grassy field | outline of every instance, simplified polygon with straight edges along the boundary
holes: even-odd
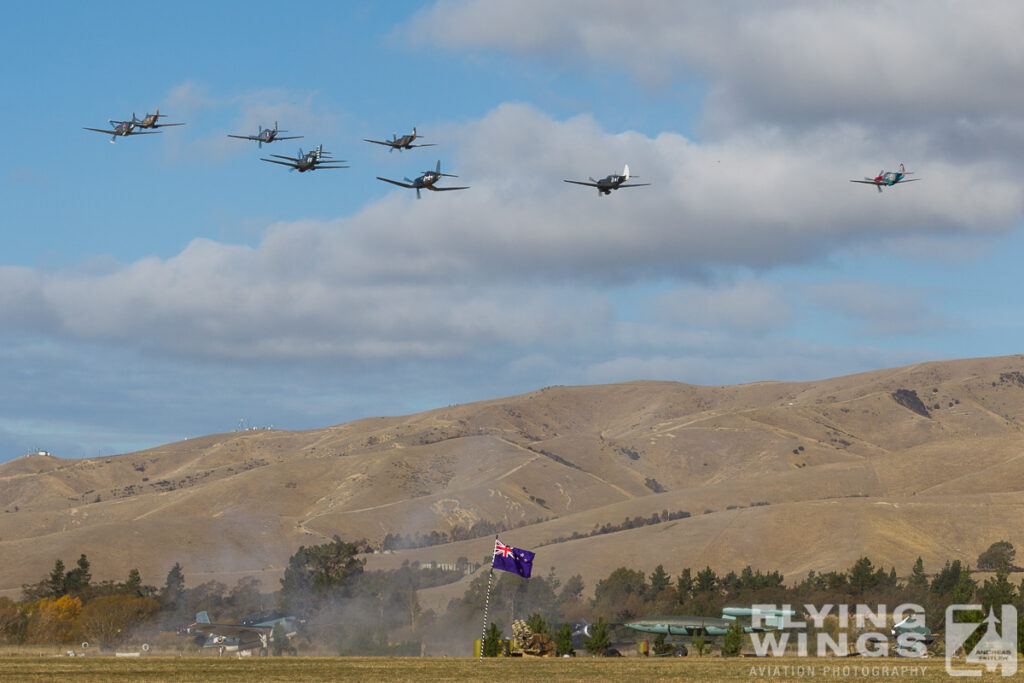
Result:
[[[17,657],[0,657],[0,681],[72,681],[81,682],[120,681],[262,681],[498,681],[742,681],[746,683],[819,680],[838,681],[853,680],[950,681],[941,658],[923,660],[891,659],[825,659],[803,658],[733,659],[708,658],[612,659],[585,658],[571,659],[491,659],[482,661],[460,658],[289,658],[241,659],[230,657],[151,657],[128,659],[98,656],[78,657]],[[986,674],[982,680],[1007,680],[997,674]]]

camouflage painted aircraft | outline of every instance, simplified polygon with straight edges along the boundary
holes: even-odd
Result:
[[[441,172],[441,162],[438,160],[435,171],[423,171],[421,176],[413,180],[405,177],[405,183],[380,177],[376,179],[402,187],[414,189],[416,190],[417,199],[421,199],[420,190],[425,189],[433,191],[446,191],[468,189],[470,187],[436,187],[435,184],[441,177],[459,177],[455,175],[447,174]]]
[[[158,123],[158,119],[166,116],[159,113],[159,108],[157,108],[155,114],[149,114],[148,111],[141,120],[137,120],[134,113],[131,121],[135,122],[138,127],[144,129],[165,127],[172,126],[177,126],[186,125],[183,123]]]
[[[280,155],[269,155],[286,161],[278,161],[273,159],[261,158],[261,160],[290,167],[292,171],[297,170],[301,172],[323,169],[344,168],[349,168],[349,166],[327,165],[342,163],[346,160],[330,160],[330,154],[322,151],[322,143],[314,150],[304,153],[300,148],[298,157],[294,158]]]
[[[110,143],[114,144],[116,137],[125,136],[151,134],[161,133],[163,131],[134,131],[139,122],[134,120],[134,115],[132,121],[123,121],[107,120],[113,126],[113,130],[109,130],[83,127],[83,129],[106,134],[111,135]]]
[[[364,139],[364,141],[381,145],[390,146],[389,153],[397,149],[401,151],[404,149],[410,149],[418,147],[436,146],[436,143],[427,143],[413,144],[414,140],[421,137],[417,133],[416,127],[414,127],[412,133],[398,137],[397,133],[393,133],[393,137],[391,141],[380,141],[368,139]]]
[[[901,162],[899,171],[880,171],[879,175],[872,178],[866,178],[863,180],[851,180],[850,182],[873,185],[877,188],[880,194],[883,187],[890,187],[902,182],[910,182],[921,179],[909,179],[905,177],[914,173],[905,171],[904,165]]]
[[[272,635],[275,625],[280,623],[284,629],[286,638],[291,638],[297,634],[300,622],[295,616],[278,613],[264,613],[245,618],[236,623],[211,623],[207,611],[197,612],[195,621],[184,630],[191,635],[206,636],[202,647],[220,647],[222,652],[232,650],[240,651],[258,649],[266,651],[273,639]]]
[[[257,136],[247,136],[228,134],[228,137],[253,141],[257,141],[261,149],[263,143],[270,143],[276,140],[282,140],[299,139],[305,136],[290,136],[278,137],[278,133],[289,131],[278,129],[278,122],[276,121],[273,129],[263,129],[260,124]]]
[[[641,632],[674,636],[690,640],[699,635],[713,639],[725,636],[732,627],[738,623],[737,617],[759,617],[760,626],[741,624],[744,633],[759,633],[778,630],[785,627],[787,620],[795,616],[794,610],[770,609],[764,610],[752,608],[725,607],[722,611],[722,617],[682,616],[666,616],[637,619],[622,625]],[[685,645],[679,645],[676,653],[684,656],[687,652]]]
[[[598,188],[599,195],[610,195],[612,190],[627,187],[647,186],[651,183],[641,183],[625,184],[630,178],[629,168],[626,164],[621,175],[611,174],[599,180],[589,177],[588,182],[569,180],[564,180],[564,182]]]

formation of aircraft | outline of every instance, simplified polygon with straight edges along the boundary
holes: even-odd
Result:
[[[303,154],[301,147],[299,151],[299,156],[294,158],[286,156],[272,154],[272,156],[286,161],[281,161],[273,159],[261,158],[261,160],[273,163],[291,167],[292,170],[297,170],[303,172],[321,169],[344,168],[349,168],[348,166],[330,165],[342,163],[346,160],[332,160],[329,153],[322,152],[322,143],[315,149]]]
[[[157,107],[155,115],[147,113],[142,119],[137,119],[134,112],[130,121],[107,120],[114,129],[83,128],[87,130],[111,135],[110,143],[114,143],[117,137],[159,133],[159,130],[134,130],[186,125],[182,123],[158,123],[163,116]],[[323,168],[348,168],[348,166],[332,165],[342,162],[330,160],[329,155],[323,153],[321,144],[316,150],[305,153],[300,149],[297,158],[271,154],[275,159],[260,158],[261,160],[290,167],[301,172]],[[587,181],[565,179],[563,182],[597,188],[599,198],[621,188],[648,186],[652,183],[629,183],[631,177],[627,163],[620,174],[611,174],[600,179],[589,177]],[[379,180],[402,187],[416,190],[417,198],[421,198],[420,190],[443,191],[469,189],[469,187],[436,187],[441,177],[459,177],[449,174],[441,173],[439,160],[435,171],[425,171],[416,179],[405,178],[403,182],[377,176]],[[862,180],[851,180],[850,182],[872,185],[881,193],[883,187],[891,187],[902,182],[912,182],[920,178],[907,178],[914,173],[906,170],[902,162],[898,171],[882,171],[873,178],[866,177]],[[400,136],[394,133],[391,140],[363,139],[367,142],[389,147],[389,152],[396,150],[400,151],[421,147],[436,146],[436,143],[415,143],[421,137],[414,126],[411,133]],[[283,131],[275,120],[273,129],[260,126],[257,135],[243,135],[227,134],[232,138],[255,141],[261,149],[263,144],[281,140],[299,139],[305,136],[279,136]]]
[[[905,177],[914,173],[906,171],[902,162],[899,171],[881,171],[878,175],[873,178],[866,178],[863,180],[851,180],[850,182],[873,185],[881,193],[883,187],[890,187],[902,182],[912,182],[920,178],[910,179]]]
[[[248,136],[228,134],[228,137],[253,141],[257,141],[260,149],[263,143],[270,143],[276,140],[282,140],[299,139],[305,136],[288,136],[278,137],[278,133],[289,131],[279,129],[277,120],[273,129],[268,128],[264,129],[260,124],[257,136]]]
[[[195,621],[184,630],[189,635],[206,636],[202,647],[219,647],[222,654],[225,651],[242,651],[256,649],[266,651],[271,643],[274,626],[280,623],[284,629],[286,637],[290,639],[297,634],[300,622],[295,616],[278,613],[260,614],[245,618],[236,623],[212,623],[206,610],[196,613]]]
[[[160,114],[158,106],[155,114],[149,114],[148,111],[141,120],[137,120],[134,111],[132,117],[132,121],[135,122],[138,127],[144,129],[186,125],[183,123],[158,123],[158,120],[166,115]]]
[[[569,183],[593,187],[597,188],[599,195],[610,195],[612,191],[625,187],[647,186],[651,183],[642,183],[624,184],[630,179],[629,166],[626,164],[621,175],[611,174],[599,180],[592,178],[588,178],[589,182],[569,180],[564,180],[564,182]]]
[[[364,141],[381,145],[389,146],[389,153],[397,149],[401,151],[404,149],[410,149],[418,147],[436,146],[436,143],[428,143],[412,144],[415,140],[422,137],[417,134],[416,126],[411,133],[398,137],[397,133],[393,133],[393,137],[391,141],[380,141],[368,139],[364,139]]]
[[[405,183],[377,176],[377,179],[386,182],[399,186],[416,190],[417,199],[421,199],[420,190],[425,189],[433,191],[445,191],[469,189],[469,186],[459,187],[436,187],[435,183],[439,181],[441,177],[458,177],[458,176],[441,172],[441,163],[438,159],[435,171],[423,171],[421,175],[415,179],[404,178]]]

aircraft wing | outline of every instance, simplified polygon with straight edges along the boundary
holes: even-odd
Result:
[[[227,136],[229,137],[246,140],[251,140],[255,141],[260,139],[253,136],[248,136],[228,134]]]
[[[422,147],[433,146],[437,146],[437,143],[424,143],[422,144],[410,144],[409,147]]]
[[[259,634],[264,633],[268,634],[272,632],[273,626],[261,626],[237,624],[201,623],[193,623],[189,628],[189,632],[204,633],[210,635],[219,636],[227,638],[238,638],[245,641],[248,633],[250,641],[253,637],[258,640]]]
[[[284,140],[297,139],[303,138],[305,136],[288,136],[286,137],[282,136],[278,136],[274,138],[274,141]]]
[[[123,136],[130,135],[155,134],[160,133],[160,131],[133,131],[126,134],[116,132],[112,130],[108,130],[91,128],[83,127],[84,130],[93,131],[103,133],[109,135]]]
[[[291,163],[296,163],[300,160],[299,159],[290,157],[284,155],[280,155],[272,154],[270,156],[280,159],[284,159],[293,162]]]
[[[376,144],[392,147],[395,146],[390,142],[386,142],[367,139],[364,139],[364,141]]]
[[[850,182],[858,183],[863,184],[868,184],[878,186],[876,185],[884,184],[882,183],[871,180],[851,180]]]
[[[633,183],[635,184],[624,184],[617,186],[620,188],[633,187],[644,186],[648,186],[652,184],[648,183],[643,183],[637,184]]]
[[[152,125],[154,125],[154,127],[159,127],[178,126],[185,125],[185,123],[157,123]]]
[[[220,639],[237,639],[239,651],[257,647],[263,647],[272,632],[273,628],[268,626],[256,626],[236,624],[216,624],[196,623],[189,627],[189,632],[205,634],[213,638],[215,643]]]
[[[593,187],[600,187],[597,183],[586,182],[580,181],[564,180],[564,182],[581,185]]]
[[[377,179],[386,182],[402,187],[409,188],[414,188],[417,186],[388,179],[381,177],[377,177]]]
[[[461,187],[439,187],[429,186],[425,189],[429,189],[433,191],[448,191],[455,190],[470,189],[469,186]]]
[[[292,168],[298,168],[298,164],[295,162],[286,162],[269,159],[261,158],[261,160],[277,164],[288,166]]]
[[[904,178],[897,182],[899,183],[899,184],[907,182],[911,182],[915,181],[920,180],[920,178],[912,179],[908,178]]]

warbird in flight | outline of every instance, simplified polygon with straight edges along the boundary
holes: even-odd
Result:
[[[364,139],[364,141],[376,144],[388,146],[390,147],[389,151],[408,149],[419,147],[436,146],[436,143],[427,143],[413,144],[415,139],[422,137],[418,135],[415,126],[411,134],[406,134],[400,137],[394,132],[393,137],[391,141],[380,141],[368,139]]]
[[[141,120],[137,120],[133,111],[132,121],[135,122],[138,127],[143,129],[167,127],[168,126],[177,126],[186,125],[183,123],[159,123],[157,119],[166,116],[159,113],[159,108],[157,108],[155,114],[151,114],[147,113]]]
[[[260,125],[258,134],[255,136],[248,136],[228,134],[228,137],[253,141],[257,141],[261,149],[263,143],[270,143],[276,140],[283,140],[298,139],[305,136],[290,136],[278,137],[278,133],[288,131],[278,129],[278,124],[275,120],[275,125],[273,129],[264,129]]]
[[[348,166],[328,165],[342,163],[346,160],[334,160],[330,159],[330,154],[322,151],[322,143],[314,150],[304,153],[300,148],[298,157],[294,158],[280,155],[270,155],[286,161],[278,161],[273,159],[261,158],[261,160],[277,164],[288,166],[293,170],[297,170],[301,172],[323,169],[340,168],[349,168]]]
[[[421,176],[413,180],[404,177],[405,183],[377,176],[377,179],[386,182],[402,187],[414,189],[416,190],[417,199],[421,198],[420,189],[427,189],[433,191],[444,191],[468,189],[470,187],[436,187],[435,184],[441,177],[459,177],[455,175],[442,173],[440,160],[438,160],[435,171],[423,171]]]
[[[910,175],[914,172],[906,172],[904,166],[901,162],[899,171],[881,171],[880,174],[873,178],[866,178],[863,180],[851,180],[850,182],[873,185],[877,188],[880,194],[883,187],[890,187],[901,182],[910,182],[921,179],[910,179],[905,176]]]
[[[134,115],[132,121],[123,121],[107,120],[113,126],[113,130],[98,129],[85,127],[82,129],[111,135],[111,144],[115,142],[116,137],[121,136],[152,134],[160,133],[163,131],[135,131],[138,122],[134,120]]]
[[[612,190],[616,190],[620,188],[627,187],[647,186],[651,183],[639,183],[625,184],[630,178],[629,168],[626,164],[621,175],[617,175],[613,174],[599,180],[592,178],[588,178],[589,182],[569,180],[564,180],[564,182],[594,187],[598,189],[599,195],[610,195]]]

